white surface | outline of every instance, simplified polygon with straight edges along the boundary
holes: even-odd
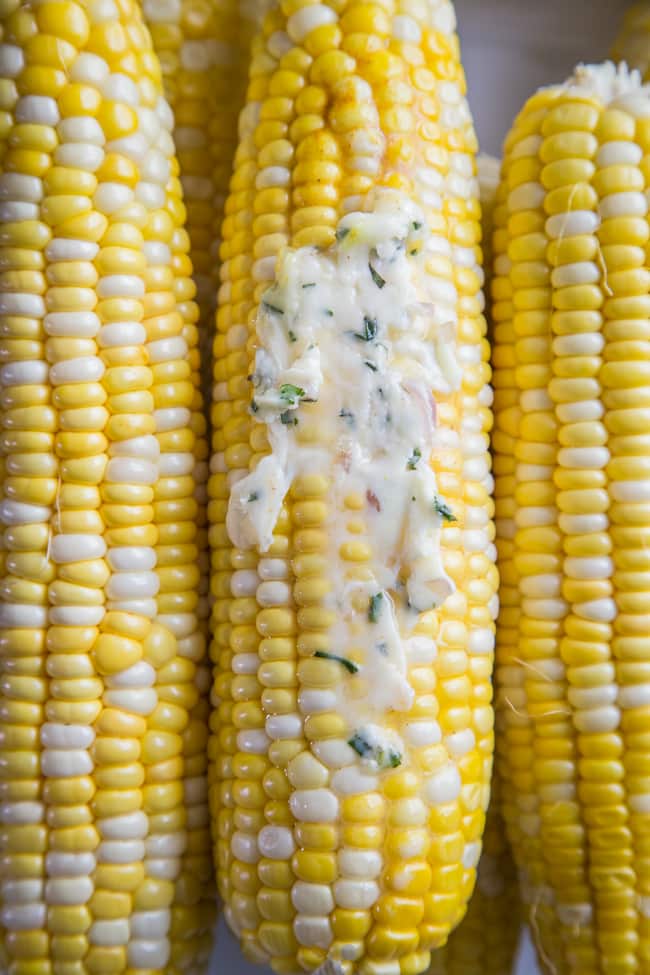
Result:
[[[541,86],[565,80],[576,63],[598,61],[606,56],[626,4],[618,0],[503,0],[456,0],[464,63],[468,79],[469,95],[482,150],[498,155],[503,140],[515,116],[531,93]],[[218,928],[218,939],[211,967],[211,975],[227,971],[230,975],[264,975],[265,970],[244,961],[239,954],[236,942],[221,919]],[[524,938],[515,975],[534,975],[538,972],[529,940]]]

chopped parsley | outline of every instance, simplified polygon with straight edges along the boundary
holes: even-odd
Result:
[[[310,282],[302,284],[302,289],[308,289],[312,288],[316,286],[316,282]]]
[[[290,329],[289,328],[288,333],[288,334],[290,342],[294,343],[297,341],[297,337],[294,331]]]
[[[438,496],[435,495],[433,505],[434,509],[442,518],[444,521],[451,522],[457,521],[457,519],[449,505],[444,500]]]
[[[358,665],[353,661],[344,657],[324,651],[316,651],[313,656],[321,659],[325,659],[340,663],[351,674],[357,673],[359,669]]]
[[[251,400],[250,408],[252,413],[256,413],[259,411],[259,407],[255,399]]]
[[[275,314],[284,315],[284,310],[264,299],[263,298],[262,304],[265,310]]]
[[[324,310],[324,314],[328,317],[333,317],[334,312],[333,311],[332,309],[327,308],[325,309]]]
[[[383,593],[380,592],[370,597],[368,609],[368,620],[372,623],[377,623],[378,621],[383,602]]]
[[[280,414],[280,419],[283,424],[289,426],[294,426],[298,424],[298,419],[292,411],[287,410]]]
[[[362,341],[368,342],[372,341],[376,338],[378,331],[378,324],[376,319],[372,319],[367,316],[364,316],[363,323],[363,332],[353,332],[354,337]]]
[[[374,372],[377,372],[378,368],[376,364],[368,360],[364,360],[364,365]]]
[[[378,288],[381,289],[385,286],[386,282],[383,278],[370,263],[368,265],[373,281]]]
[[[280,398],[286,403],[290,405],[295,405],[297,401],[305,396],[305,390],[298,386],[291,384],[282,384],[280,387]]]
[[[401,764],[402,758],[401,754],[392,748],[385,748],[380,745],[371,745],[364,736],[362,732],[358,731],[347,742],[361,758],[367,758],[373,760],[377,765],[379,769],[398,768]]]
[[[337,242],[340,242],[346,238],[350,232],[350,228],[343,227],[341,228],[337,228],[335,235]]]
[[[421,458],[421,451],[419,447],[415,447],[412,453],[407,462],[407,469],[412,470],[416,469],[417,465]]]
[[[249,494],[247,501],[248,503],[252,503],[258,500],[259,500],[260,495],[258,491],[254,491]]]
[[[412,231],[416,231],[420,230],[422,226],[421,222],[415,221],[413,221],[411,225]]]
[[[354,413],[347,408],[343,407],[339,412],[339,417],[345,420],[348,426],[353,427],[355,424],[355,418]]]

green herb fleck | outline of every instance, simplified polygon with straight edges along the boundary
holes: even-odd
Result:
[[[364,360],[364,364],[373,372],[377,372],[378,368],[377,365],[372,362],[368,360]]]
[[[343,407],[339,412],[339,417],[346,420],[347,426],[354,427],[355,423],[355,418],[354,413],[347,408]]]
[[[364,328],[363,332],[357,332],[353,333],[354,337],[362,341],[368,342],[372,341],[376,338],[378,330],[378,324],[376,319],[372,319],[365,315],[363,320]]]
[[[297,337],[295,333],[295,332],[290,329],[289,328],[288,333],[289,339],[291,343],[295,343],[297,341]]]
[[[372,747],[357,731],[348,741],[348,743],[362,758],[372,752]]]
[[[258,500],[260,496],[258,491],[254,491],[249,494],[247,501],[249,504]]]
[[[377,623],[378,621],[383,602],[383,592],[380,592],[370,597],[368,611],[368,620],[372,623]]]
[[[284,315],[284,310],[275,305],[263,299],[262,302],[263,307],[268,311],[275,314]]]
[[[358,672],[359,668],[357,664],[353,661],[338,655],[330,653],[326,651],[316,651],[313,656],[317,658],[330,660],[339,663],[346,668],[350,674],[354,674]]]
[[[333,317],[334,313],[332,309],[327,308],[325,309],[324,310],[324,314],[328,317]]]
[[[280,397],[286,404],[293,405],[300,399],[305,396],[305,390],[293,384],[282,384],[280,387]]]
[[[421,229],[422,225],[421,222],[415,221],[413,221],[411,225],[413,231],[417,231]]]
[[[375,761],[379,769],[398,768],[401,764],[402,758],[401,754],[392,748],[386,749],[379,745],[372,746],[366,739],[361,732],[357,731],[347,742],[361,758],[370,758]]]
[[[416,256],[418,252],[417,248],[416,248],[409,250],[409,256]]]
[[[381,289],[385,286],[386,282],[381,275],[377,272],[373,266],[369,263],[368,265],[373,281],[378,288]]]
[[[259,406],[255,400],[251,400],[250,408],[252,413],[257,413],[259,410]]]
[[[407,469],[411,470],[415,470],[419,461],[421,458],[421,451],[419,447],[415,447],[412,453],[407,462]]]
[[[316,282],[310,282],[302,284],[302,289],[308,289],[312,288],[316,286]]]
[[[292,411],[287,410],[280,414],[280,419],[283,425],[294,426],[298,424],[298,419]]]
[[[350,231],[350,228],[345,227],[341,227],[336,230],[335,235],[337,242],[340,242],[346,238]]]
[[[458,521],[449,505],[441,498],[435,495],[433,505],[435,510],[445,521],[450,522]]]

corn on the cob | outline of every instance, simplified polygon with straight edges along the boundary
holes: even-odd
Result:
[[[477,173],[479,185],[479,191],[482,214],[482,241],[483,263],[486,280],[484,289],[486,298],[489,302],[490,290],[490,279],[492,271],[492,239],[494,223],[494,212],[500,175],[500,161],[495,157],[485,154],[480,154],[477,160]],[[488,314],[488,324],[490,318]]]
[[[650,971],[650,718],[648,568],[650,545],[650,439],[648,435],[650,362],[647,189],[650,157],[650,93],[627,68],[608,65],[578,69],[567,85],[542,90],[527,103],[508,137],[495,216],[493,305],[494,339],[496,518],[502,590],[497,642],[498,717],[504,811],[542,964],[551,973],[644,973]]]
[[[521,930],[521,914],[516,870],[505,836],[505,826],[499,811],[498,779],[493,779],[491,799],[487,814],[482,853],[477,872],[477,883],[465,917],[456,930],[452,932],[446,946],[433,953],[428,975],[512,975],[514,962]]]
[[[1,969],[13,975],[98,975],[141,972],[199,972],[207,949],[195,940],[208,920],[201,901],[209,880],[204,745],[206,733],[204,633],[197,593],[198,530],[197,465],[206,456],[196,377],[196,318],[180,187],[173,159],[172,116],[162,96],[159,67],[135,2],[4,2],[0,5],[3,161],[0,188],[2,497],[0,503],[2,531],[0,731]]]
[[[618,61],[624,61],[632,68],[639,69],[646,78],[650,64],[650,3],[646,0],[642,2],[633,5],[626,13],[618,36],[612,48],[612,58]]]
[[[254,45],[249,88],[223,231],[221,286],[214,353],[214,447],[210,484],[215,679],[211,787],[219,884],[228,922],[239,935],[246,955],[284,972],[314,969],[329,957],[364,975],[416,975],[462,915],[478,862],[491,763],[492,728],[490,676],[495,598],[487,432],[490,426],[487,351],[480,299],[480,230],[472,130],[450,3],[348,3],[289,3],[273,6]],[[431,388],[436,389],[437,429],[422,434],[431,410]],[[397,356],[394,333],[408,318],[410,335]],[[393,402],[400,377],[409,391],[399,406]]]
[[[505,835],[505,825],[500,813],[500,799],[496,769],[492,781],[491,793],[483,841],[483,851],[477,872],[477,884],[469,904],[467,913],[457,929],[452,932],[445,947],[433,952],[428,975],[511,975],[521,928],[521,914],[516,871]],[[485,265],[487,293],[491,271],[493,216],[499,179],[499,160],[486,155],[479,155],[477,167],[482,215],[482,247]]]
[[[141,0],[144,16],[151,32],[154,48],[160,59],[165,93],[174,114],[174,137],[186,207],[193,271],[197,289],[206,389],[209,385],[209,350],[214,330],[214,314],[219,282],[219,254],[221,225],[237,138],[237,118],[243,103],[247,78],[248,56],[255,10],[238,0]]]

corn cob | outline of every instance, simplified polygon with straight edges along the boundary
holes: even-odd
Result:
[[[477,172],[482,213],[482,241],[483,263],[486,280],[484,288],[487,300],[490,294],[489,279],[492,272],[492,239],[497,190],[499,185],[500,161],[494,157],[486,154],[480,154],[477,160]]]
[[[511,975],[521,930],[520,905],[516,872],[505,836],[505,826],[499,812],[498,780],[494,779],[483,841],[483,851],[477,872],[477,884],[465,917],[457,929],[452,932],[446,946],[433,953],[428,975]]]
[[[206,389],[209,385],[209,350],[214,329],[214,313],[219,281],[219,251],[222,218],[237,138],[237,118],[244,99],[254,11],[236,0],[142,0],[143,14],[151,32],[154,48],[160,59],[166,96],[174,113],[175,121],[174,135],[187,211],[187,225],[191,247],[191,257],[197,289]]]
[[[496,517],[502,590],[497,640],[498,718],[504,813],[542,966],[551,973],[644,973],[650,971],[650,838],[648,632],[649,471],[648,404],[650,365],[647,178],[650,146],[650,93],[625,65],[579,68],[569,83],[541,91],[527,103],[508,137],[495,216],[493,305],[494,339]]]
[[[0,734],[2,758],[0,814],[3,858],[0,886],[1,969],[13,975],[102,975],[112,973],[201,971],[207,948],[192,941],[207,921],[199,899],[206,886],[207,818],[203,752],[207,714],[199,696],[205,689],[205,607],[197,607],[198,503],[194,496],[206,454],[196,377],[196,313],[171,132],[172,116],[162,96],[159,67],[135,2],[5,2],[0,5],[3,167],[0,183],[2,497],[0,501],[2,532]]]
[[[227,921],[240,938],[246,956],[283,972],[315,969],[328,958],[361,975],[420,973],[463,914],[479,855],[491,765],[492,727],[490,678],[495,597],[487,432],[490,425],[487,350],[480,296],[480,226],[474,156],[476,148],[450,4],[387,3],[382,6],[349,0],[342,4],[286,2],[272,7],[254,44],[248,94],[223,230],[221,285],[214,352],[213,456],[209,486],[212,560],[214,695],[211,799],[219,883]],[[410,317],[403,279],[413,275],[425,306],[412,335],[426,368],[411,349],[393,364],[384,305],[395,304],[394,322]],[[411,416],[405,441],[388,429],[391,399],[399,376],[416,384],[402,406]],[[386,507],[399,535],[388,545],[382,532]],[[438,427],[425,436],[422,425],[429,422],[433,387]],[[362,451],[368,451],[369,473],[356,471]],[[348,370],[345,396],[336,377]],[[382,453],[384,433],[396,456]],[[350,288],[358,271],[361,300]]]
[[[521,928],[521,915],[516,872],[505,836],[505,825],[500,814],[500,801],[497,772],[493,775],[490,801],[483,840],[483,851],[477,872],[477,884],[469,904],[467,913],[457,929],[452,932],[445,947],[433,952],[428,975],[511,975]],[[482,215],[482,247],[488,280],[491,272],[493,216],[499,179],[499,161],[487,155],[479,155],[477,167]]]
[[[639,69],[646,78],[650,67],[650,4],[645,0],[631,6],[624,16],[620,31],[612,48],[612,58],[617,61],[624,61],[632,68]]]

